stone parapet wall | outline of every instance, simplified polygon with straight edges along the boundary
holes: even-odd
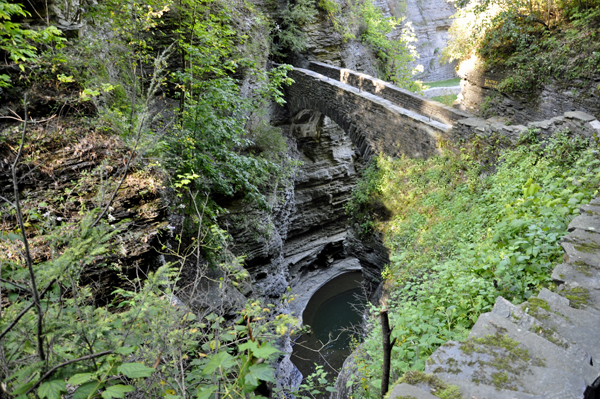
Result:
[[[416,112],[402,108],[381,97],[339,81],[322,74],[304,69],[296,68],[288,74],[296,82],[285,90],[290,112],[294,114],[304,109],[312,109],[320,112],[332,119],[349,135],[363,157],[368,159],[375,155],[382,153],[392,156],[406,155],[411,157],[424,158],[439,152],[440,141],[446,140],[451,128],[450,125],[433,120]]]
[[[460,94],[461,90],[461,86],[449,86],[447,87],[436,87],[424,90],[423,93],[424,97],[431,99],[431,98],[439,96],[443,96],[456,95]]]
[[[318,62],[310,62],[309,69],[329,78],[342,82],[390,101],[395,105],[447,124],[451,124],[458,120],[472,117],[471,113],[455,109],[398,87],[392,84],[368,75]]]

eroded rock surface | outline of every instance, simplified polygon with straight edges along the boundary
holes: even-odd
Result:
[[[428,82],[449,79],[456,77],[456,62],[442,64],[440,61],[441,51],[446,45],[449,38],[448,34],[448,30],[452,22],[451,16],[456,12],[453,3],[442,0],[408,0],[406,12],[408,21],[412,24],[417,40],[414,44],[420,57],[415,61],[414,66],[419,65],[423,65],[423,72],[416,76],[417,78]],[[393,4],[393,0],[389,1]]]
[[[293,155],[300,163],[290,186],[281,192],[277,206],[271,215],[258,212],[251,216],[243,206],[230,208],[229,229],[236,243],[235,251],[246,254],[245,266],[252,274],[254,293],[267,297],[278,298],[285,292],[289,285],[294,292],[305,292],[307,288],[316,289],[332,278],[346,270],[355,270],[361,267],[373,268],[369,275],[376,280],[380,277],[378,271],[386,261],[385,254],[374,257],[355,238],[353,246],[348,244],[348,221],[344,207],[365,164],[347,134],[327,117],[316,111],[304,110],[293,117],[288,124],[281,126],[289,137]],[[348,261],[350,246],[357,260]],[[246,217],[245,223],[234,223],[242,219]],[[257,219],[249,221],[253,216]]]
[[[555,82],[544,86],[538,93],[519,93],[507,94],[501,93],[495,88],[504,78],[503,74],[483,73],[476,69],[463,68],[459,72],[462,79],[461,83],[462,91],[459,97],[461,109],[478,113],[485,117],[496,116],[505,116],[514,124],[521,124],[533,120],[549,119],[562,113],[579,111],[600,117],[600,90],[599,86],[600,75],[593,76],[588,80],[571,81],[566,87]]]

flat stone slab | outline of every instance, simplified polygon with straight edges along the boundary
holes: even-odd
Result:
[[[560,308],[568,308],[570,305],[569,300],[563,297],[556,293],[551,291],[546,288],[542,288],[540,292],[537,297],[547,302],[550,307],[557,306]]]
[[[565,251],[565,261],[569,263],[582,262],[596,268],[600,267],[600,235],[595,233],[579,229],[575,229],[561,240],[561,245]]]
[[[572,231],[576,229],[580,229],[594,233],[600,233],[600,215],[592,215],[588,213],[584,213],[577,217],[572,220],[568,227],[568,231]],[[584,209],[594,210],[598,208],[594,206],[590,206]]]
[[[545,309],[539,305],[535,310],[536,315],[541,319],[547,329],[559,333],[564,339],[580,348],[592,357],[583,359],[584,363],[589,364],[593,363],[596,368],[600,368],[600,345],[598,345],[600,326],[600,315],[587,311],[576,309],[566,305],[551,301],[546,301],[550,310]],[[527,302],[520,305],[521,309],[531,311]],[[568,300],[559,296],[560,298]]]
[[[496,388],[496,387],[484,384],[478,384],[462,380],[453,379],[443,379],[448,383],[459,387],[464,398],[493,399],[545,399],[545,397],[515,391],[500,389]]]
[[[584,281],[567,281],[559,287],[559,294],[570,300],[570,306],[579,309],[583,309],[595,312],[600,314],[600,291],[592,286],[586,286]]]
[[[569,336],[565,336],[563,332],[571,333],[571,330],[557,329],[557,326],[563,326],[559,323],[567,321],[566,317],[555,313],[549,310],[549,306],[542,299],[536,298],[531,298],[529,302],[525,302],[518,306],[514,305],[502,297],[498,297],[492,313],[509,321],[521,328],[539,336],[562,348],[574,359],[585,364],[590,364],[592,357],[590,353],[581,347]],[[555,318],[560,320],[554,322]]]
[[[556,369],[567,373],[571,373],[582,377],[588,385],[591,385],[599,375],[598,371],[584,362],[582,358],[574,353],[570,353],[564,348],[553,343],[541,336],[528,330],[520,327],[497,314],[491,313],[487,313],[481,315],[477,322],[469,334],[469,338],[483,338],[492,334],[499,334],[510,338],[519,343],[518,349],[526,350],[534,361],[531,362],[549,369]]]
[[[571,112],[566,112],[564,115],[566,118],[575,119],[585,122],[589,122],[594,120],[597,119],[593,116],[581,111],[573,111]]]
[[[523,352],[519,352],[517,357],[505,348],[479,344],[469,341],[462,343],[450,341],[441,347],[428,359],[425,371],[429,373],[433,373],[446,382],[457,385],[462,381],[472,384],[492,386],[498,390],[514,391],[544,398],[561,399],[582,399],[587,386],[585,380],[577,375],[557,369],[542,367],[538,360],[522,358]],[[509,398],[512,396],[490,396],[490,398]],[[486,397],[476,397],[482,399]]]
[[[555,267],[552,274],[552,280],[559,284],[563,284],[566,282],[574,281],[589,289],[600,290],[600,270],[594,268],[589,265],[582,262],[572,262],[570,263],[563,263]]]
[[[439,398],[410,384],[402,383],[395,386],[390,393],[388,399],[414,398],[415,399],[439,399]]]
[[[581,214],[586,214],[590,216],[600,217],[600,204],[593,204],[590,202],[589,204],[585,204],[580,207],[580,210]]]
[[[595,130],[600,131],[600,121],[596,120],[592,120],[594,121],[589,122],[590,127]]]

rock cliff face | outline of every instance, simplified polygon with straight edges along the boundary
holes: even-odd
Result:
[[[294,55],[289,62],[296,66],[306,68],[309,61],[318,61],[341,67],[350,69],[368,74],[374,76],[378,76],[378,61],[374,52],[358,40],[354,40],[344,41],[342,35],[335,31],[333,24],[324,12],[320,12],[317,21],[304,27],[304,30],[308,37],[308,47],[303,53]]]
[[[595,75],[588,80],[573,81],[567,87],[552,83],[545,86],[537,93],[524,93],[504,94],[495,89],[497,85],[505,76],[491,73],[484,73],[475,69],[464,68],[461,66],[460,74],[462,91],[459,99],[462,110],[477,111],[485,117],[496,116],[504,116],[514,124],[521,124],[533,120],[549,119],[566,112],[580,111],[600,117],[600,84],[600,75]]]
[[[423,71],[416,78],[426,81],[434,81],[448,79],[456,77],[455,67],[456,63],[444,64],[440,63],[441,50],[445,47],[448,40],[448,30],[452,22],[451,17],[456,11],[453,5],[443,0],[374,0],[373,2],[382,12],[384,16],[406,17],[406,22],[413,27],[417,41],[413,43],[419,56],[412,66],[423,65]],[[322,11],[317,21],[304,28],[309,38],[309,45],[304,53],[295,57],[292,61],[295,66],[307,67],[306,61],[318,61],[364,73],[377,77],[378,73],[377,67],[378,62],[374,52],[358,40],[352,40],[345,42],[339,33],[335,31],[332,23]]]
[[[452,3],[442,0],[407,0],[406,5],[406,12],[407,20],[412,24],[417,40],[414,44],[419,55],[419,59],[416,60],[415,65],[422,65],[424,69],[422,73],[416,76],[419,79],[425,81],[433,81],[449,79],[456,77],[455,67],[457,63],[448,63],[441,65],[440,60],[441,50],[446,46],[448,39],[448,30],[452,22],[451,17],[456,11]],[[398,2],[398,0],[390,0],[390,2]]]
[[[281,126],[288,136],[292,154],[300,164],[290,185],[279,193],[278,204],[270,215],[256,211],[251,217],[242,205],[231,207],[228,218],[230,231],[236,244],[235,252],[246,254],[245,267],[251,271],[254,293],[263,297],[279,298],[290,285],[293,293],[307,295],[338,274],[363,267],[369,269],[368,276],[373,280],[379,279],[379,271],[386,261],[385,253],[373,255],[376,250],[367,248],[349,232],[344,206],[349,199],[364,164],[350,138],[330,119],[315,111],[306,110],[300,112]],[[255,222],[238,223],[245,216]],[[368,248],[380,245],[377,240],[373,239]],[[304,307],[293,308],[299,316]]]

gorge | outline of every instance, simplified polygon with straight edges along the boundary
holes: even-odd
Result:
[[[598,285],[597,188],[600,183],[598,73],[592,41],[600,23],[597,0],[581,0],[579,9],[568,1],[515,11],[508,7],[471,52],[443,65],[440,58],[463,37],[450,37],[453,13],[464,5],[438,1],[280,1],[188,0],[102,1],[56,0],[23,4],[0,0],[0,51],[7,61],[0,69],[0,335],[0,398],[200,398],[299,397],[366,398],[381,397],[384,372],[391,376],[388,398],[494,398],[599,397],[597,363]],[[530,64],[519,43],[547,49],[566,38],[587,44],[590,50],[568,62],[575,78],[532,79],[528,71],[558,71],[542,54],[539,65]],[[452,107],[421,97],[422,82],[454,78],[459,58],[462,93]],[[391,356],[386,372],[379,314],[389,313]],[[349,336],[325,343],[349,324],[360,331],[349,344]],[[508,29],[522,40],[516,44],[505,37],[493,41]],[[310,376],[316,361],[329,375]],[[527,69],[505,61],[514,55]]]

